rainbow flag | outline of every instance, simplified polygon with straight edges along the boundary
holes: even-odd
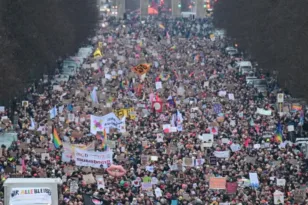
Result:
[[[274,138],[276,142],[281,143],[283,140],[283,129],[281,124],[280,121],[277,125],[276,129],[275,138]]]
[[[102,143],[102,148],[103,150],[107,150],[107,143],[106,145],[107,141],[107,135],[106,130],[105,128],[103,132]]]
[[[53,134],[52,132],[53,136],[53,141],[55,148],[60,148],[58,147],[62,146],[62,142],[60,138],[59,137],[59,136],[55,127],[53,127]]]
[[[292,104],[292,109],[290,109],[294,112],[303,110],[302,109],[302,106],[300,105],[298,105],[294,104],[293,106]]]
[[[96,137],[97,139],[102,141],[101,147],[103,150],[107,150],[107,143],[106,145],[107,139],[107,134],[105,128],[102,134],[102,132],[97,132]]]

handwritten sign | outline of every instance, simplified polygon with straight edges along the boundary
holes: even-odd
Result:
[[[122,109],[114,110],[114,112],[119,119],[123,118],[124,116],[128,118],[129,119],[134,120],[136,118],[136,114],[135,113],[134,108],[124,108]]]
[[[150,65],[148,64],[140,64],[132,68],[132,71],[139,75],[142,75],[146,73],[150,70]]]
[[[218,177],[211,177],[210,180],[210,189],[226,189],[226,178]]]

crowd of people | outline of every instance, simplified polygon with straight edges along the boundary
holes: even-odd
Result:
[[[3,146],[0,164],[2,183],[9,177],[40,178],[61,178],[63,183],[59,188],[59,204],[78,205],[84,204],[141,205],[221,205],[234,204],[238,205],[307,204],[306,195],[306,187],[308,176],[305,154],[300,146],[290,140],[290,132],[297,130],[302,121],[302,107],[283,106],[283,110],[278,113],[277,94],[283,92],[275,86],[269,87],[268,92],[261,94],[255,88],[247,86],[245,76],[235,69],[230,69],[230,64],[234,59],[224,54],[222,49],[229,43],[223,38],[209,38],[213,29],[210,19],[197,20],[193,19],[175,19],[163,17],[140,19],[135,17],[125,21],[106,20],[93,40],[94,52],[98,47],[103,55],[95,56],[91,55],[83,62],[78,73],[66,82],[55,85],[46,83],[41,93],[35,93],[38,89],[32,90],[36,97],[27,104],[21,103],[16,110],[18,117],[17,124],[3,117],[2,124],[3,132],[14,129],[18,134],[18,139],[8,147]],[[113,176],[105,167],[98,168],[77,166],[74,157],[63,162],[64,145],[77,146],[101,152],[113,152],[112,163],[123,168],[123,174]],[[111,129],[101,138],[91,132],[91,116],[102,116],[114,112],[120,119],[125,115],[125,130]],[[55,129],[62,144],[55,147]],[[126,114],[120,114],[117,110],[130,109]],[[51,120],[50,110],[58,109]],[[4,190],[2,186],[0,197],[4,197]],[[284,99],[291,98],[285,94]],[[97,176],[102,176],[99,181]],[[57,72],[61,73],[61,67]]]

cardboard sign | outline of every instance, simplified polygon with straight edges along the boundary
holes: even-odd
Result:
[[[83,133],[77,131],[73,131],[71,135],[73,138],[78,139],[83,137]]]
[[[210,180],[210,189],[226,189],[226,178],[218,177],[211,177]]]
[[[64,170],[65,173],[71,175],[75,170],[75,168],[73,167],[65,167]]]
[[[86,174],[88,175],[83,175],[83,180],[84,180],[86,184],[92,184],[96,182],[94,177],[93,174]]]
[[[149,160],[149,156],[147,155],[142,155],[141,158],[141,164],[143,165],[147,164]]]
[[[132,68],[132,71],[139,75],[142,75],[146,73],[150,70],[150,65],[148,64],[140,64]]]
[[[306,190],[304,189],[296,189],[293,194],[294,194],[294,199],[296,203],[300,203],[304,202],[304,201],[306,197]]]
[[[193,167],[194,165],[194,163],[193,158],[184,158],[183,161],[183,166],[188,166]]]

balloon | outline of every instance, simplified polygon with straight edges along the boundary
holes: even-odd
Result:
[[[112,165],[108,168],[107,169],[108,174],[114,177],[121,177],[125,175],[127,171],[121,166],[119,165]]]

